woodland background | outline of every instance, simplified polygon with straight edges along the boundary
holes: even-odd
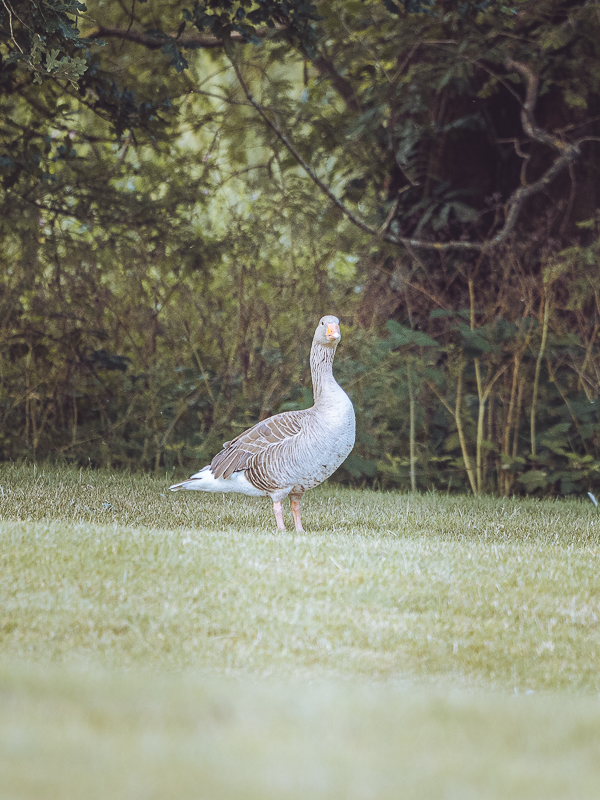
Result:
[[[308,349],[316,321],[324,313],[338,313],[344,326],[335,372],[355,403],[358,421],[357,447],[335,478],[350,485],[499,493],[569,494],[600,490],[599,335],[600,2],[595,1],[518,0],[514,2],[231,0],[197,3],[157,1],[0,0],[0,457],[149,470],[197,469],[230,437],[266,415],[311,404]]]

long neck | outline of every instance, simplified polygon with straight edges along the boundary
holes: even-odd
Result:
[[[311,373],[313,386],[314,402],[316,405],[326,399],[327,395],[338,386],[333,375],[332,367],[335,354],[335,347],[326,347],[314,342],[311,349],[310,359]]]

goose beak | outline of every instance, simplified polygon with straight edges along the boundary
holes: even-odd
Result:
[[[338,323],[328,323],[326,333],[326,338],[333,341],[340,340],[341,336]]]

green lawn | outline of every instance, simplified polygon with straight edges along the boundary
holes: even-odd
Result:
[[[325,487],[307,494],[304,503],[305,534],[277,533],[268,500],[167,492],[169,478],[46,468],[6,467],[0,470],[0,791],[2,798],[138,797],[377,798],[598,798],[600,785],[600,516],[589,501],[544,502],[349,491]]]

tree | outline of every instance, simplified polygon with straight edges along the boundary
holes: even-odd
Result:
[[[270,96],[264,108],[238,68],[237,74],[246,95],[260,117],[331,202],[366,233],[379,234],[392,244],[429,249],[488,252],[504,243],[518,226],[531,231],[530,217],[563,200],[569,205],[555,227],[572,235],[574,219],[589,218],[595,206],[589,166],[595,155],[598,78],[598,21],[594,2],[522,1],[509,6],[496,2],[340,2],[319,4],[318,17],[306,3],[285,18],[267,4],[247,14],[241,5],[230,4],[227,14],[210,14],[200,5],[193,14],[183,10],[184,21],[173,36],[162,30],[100,25],[88,35],[120,38],[173,55],[172,65],[181,71],[187,66],[182,50],[220,46],[231,55],[234,41],[286,40],[310,66],[305,72],[307,94],[292,118],[305,120],[313,135],[308,142],[293,134],[272,116],[289,110],[289,98]],[[318,162],[333,156],[336,160],[336,180],[345,186],[340,196],[319,173]],[[263,70],[260,48],[245,61],[257,58],[257,70]],[[197,29],[196,34],[183,34],[187,22]],[[362,216],[353,199],[361,197]],[[233,59],[234,64],[246,57],[238,52]],[[311,160],[302,154],[310,146]]]

